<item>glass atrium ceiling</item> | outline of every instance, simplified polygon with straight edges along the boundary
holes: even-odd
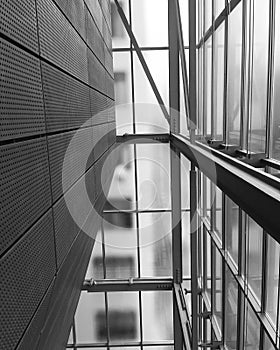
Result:
[[[179,0],[183,42],[180,52],[183,67],[182,51],[186,54],[186,74],[178,69],[179,121],[171,130],[185,141],[190,137],[185,115],[190,106],[196,104],[196,142],[191,150],[203,158],[206,150],[217,166],[217,173],[212,177],[206,166],[193,161],[194,156],[179,155],[170,147],[169,138],[170,126],[165,119],[157,98],[118,13],[116,6],[112,3],[113,49],[115,84],[117,135],[138,134],[137,139],[120,137],[117,151],[118,162],[104,209],[102,226],[96,239],[67,347],[71,349],[191,349],[181,340],[190,337],[195,349],[275,349],[280,346],[279,259],[279,237],[266,224],[268,215],[263,208],[256,214],[263,201],[256,201],[251,209],[246,203],[254,200],[256,192],[244,192],[233,182],[227,187],[227,176],[218,172],[225,161],[228,172],[232,165],[239,178],[247,180],[246,189],[251,189],[250,183],[264,179],[265,184],[269,183],[279,190],[279,145],[278,68],[279,40],[275,42],[275,52],[271,47],[272,40],[279,35],[280,4],[273,1],[196,1],[196,95],[191,94],[192,77],[189,83],[189,106],[185,106],[186,87],[183,81],[189,71],[189,1]],[[166,109],[175,104],[171,100],[172,81],[169,44],[170,29],[168,0],[121,0],[120,4],[127,18]],[[182,258],[182,283],[177,283],[176,260]],[[153,137],[142,138],[143,134],[161,134],[158,143]],[[181,230],[182,240],[178,243],[174,237],[177,228]],[[245,43],[242,29],[251,37]],[[180,218],[181,225],[174,225],[177,214]],[[194,217],[199,221],[198,227],[193,228]],[[262,227],[259,217],[264,218]]]

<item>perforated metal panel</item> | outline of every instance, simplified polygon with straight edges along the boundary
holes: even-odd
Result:
[[[84,1],[82,0],[74,0],[70,1],[66,0],[54,0],[72,24],[84,39],[85,37],[85,14]]]
[[[42,69],[45,103],[45,107],[47,126],[47,131],[58,131],[60,130],[77,128],[83,125],[90,117],[89,87],[83,84],[60,71],[46,64],[42,64]]]
[[[106,123],[104,124],[97,125],[93,127],[93,137],[96,142],[96,144],[94,150],[94,157],[96,161],[105,151],[108,147],[108,138],[107,131],[108,133],[107,125]]]
[[[106,110],[107,108],[107,97],[92,89],[91,88],[90,94],[91,110],[91,114],[93,118],[92,120],[94,125],[95,125],[107,122],[108,118],[107,119],[108,113]]]
[[[98,0],[85,0],[85,2],[95,22],[101,33],[102,33],[102,29],[103,17],[102,11]]]
[[[112,36],[107,23],[105,19],[104,18],[102,25],[102,34],[105,42],[107,46],[111,51],[112,48],[112,42],[111,38]]]
[[[49,212],[0,260],[0,327],[1,331],[0,336],[0,350],[14,350],[17,343],[30,321],[53,278],[55,273],[55,258],[53,229],[51,212]]]
[[[104,68],[92,52],[88,49],[88,62],[89,80],[89,84],[93,87],[100,91],[104,92],[105,90],[105,72],[106,72]]]
[[[81,189],[85,182],[85,177],[76,183],[65,195],[65,200],[63,197],[55,204],[54,209],[55,223],[56,245],[57,256],[58,266],[62,263],[68,252],[75,238],[88,217],[90,210],[86,205],[84,200],[83,193]],[[73,219],[70,213],[75,213],[75,218],[79,221],[76,223]],[[69,211],[66,202],[67,202],[70,207],[71,211]]]
[[[104,17],[106,21],[106,23],[110,32],[110,36],[112,31],[111,28],[111,3],[106,0],[99,0],[99,2],[101,6]]]
[[[0,117],[0,139],[3,140],[25,136],[44,133],[45,131],[45,125],[42,94],[42,86],[39,60],[13,45],[0,38],[0,92],[1,96]]]
[[[40,47],[42,56],[48,59],[52,62],[84,82],[88,82],[87,60],[86,49],[86,45],[76,31],[58,8],[53,2],[52,0],[38,0],[38,13],[39,31]]]
[[[106,72],[105,75],[105,88],[106,86],[105,90],[107,95],[113,99],[114,99],[114,81],[110,75]]]
[[[68,154],[64,175],[65,185],[67,189],[71,187],[74,182],[84,173],[84,165],[82,164],[83,154],[89,153],[93,147],[93,135],[92,128],[88,128],[79,130],[76,135],[70,146],[68,145],[75,133],[73,132],[65,133],[49,137],[49,150],[51,174],[52,186],[54,201],[55,201],[63,194],[62,185],[62,169],[66,151],[69,146],[67,156]],[[93,158],[90,156],[86,165],[86,169],[90,167],[93,162]]]
[[[30,348],[30,344],[32,344],[32,349],[37,349],[37,346],[39,341],[41,329],[42,329],[46,320],[46,319],[53,290],[54,282],[52,282],[39,306],[26,331],[17,348],[17,350],[29,350]]]
[[[18,143],[0,147],[0,227],[1,236],[0,249],[0,254],[18,237],[34,223],[51,205],[50,188],[50,183],[47,159],[47,154],[46,139],[42,138],[34,140]]]
[[[20,43],[25,46],[38,53],[38,43],[36,13],[35,0],[22,0],[18,1],[10,0],[0,1],[0,31],[4,34]]]
[[[104,57],[105,61],[105,66],[107,70],[110,74],[112,78],[114,78],[113,65],[113,60],[112,56],[110,52],[107,48],[106,46],[105,51]]]
[[[87,39],[87,43],[88,45],[100,60],[103,63],[105,59],[104,54],[104,47],[105,45],[100,33],[89,11],[87,9],[86,11],[87,35],[86,34]]]

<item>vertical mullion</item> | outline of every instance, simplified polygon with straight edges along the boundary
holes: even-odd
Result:
[[[224,38],[224,88],[223,115],[223,140],[226,145],[228,143],[227,130],[227,99],[228,79],[228,9],[226,12],[226,17],[224,21],[225,25]],[[227,4],[226,3],[225,6],[227,10],[228,8]]]
[[[197,234],[198,230],[197,225],[197,179],[197,173],[195,167],[193,163],[191,163],[190,178],[190,214],[191,242],[191,287],[192,319],[192,350],[198,350],[198,292],[197,269]]]
[[[190,112],[190,138],[193,143],[195,136],[195,131],[197,128],[197,116],[196,110],[197,106],[196,101],[196,96],[197,92],[196,87],[196,49],[197,51],[196,44],[196,1],[190,0],[189,3],[189,90]]]
[[[176,133],[180,133],[180,115],[176,112],[180,110],[179,73],[179,42],[178,21],[180,17],[180,13],[179,2],[178,5],[178,19],[176,15],[176,8],[174,5],[173,0],[168,0],[168,33],[169,55],[169,91],[170,111],[169,113],[171,118],[170,125],[170,132]],[[172,249],[173,283],[182,283],[182,250],[181,205],[181,162],[180,153],[170,145],[171,183],[172,220]],[[174,345],[174,350],[181,350],[183,346],[183,340],[180,317],[176,302],[176,298],[174,293],[173,298],[173,323]]]
[[[73,340],[74,350],[77,350],[77,345],[76,347],[77,343],[76,330],[75,320],[75,316],[74,315],[73,322],[72,330],[73,336]]]
[[[134,159],[134,171],[135,193],[135,197],[136,221],[137,243],[137,274],[140,279],[141,273],[141,265],[140,244],[139,221],[139,216],[138,193],[138,177],[137,173],[138,169],[137,162],[137,153],[136,144],[133,145]],[[133,133],[136,134],[136,122],[135,101],[134,66],[134,60],[132,46],[132,42],[130,38],[130,51],[131,73],[132,104],[133,120]],[[139,307],[139,318],[140,336],[141,350],[143,350],[143,326],[142,303],[142,299],[141,292],[138,293]],[[129,1],[129,19],[131,27],[133,27],[132,18],[132,11],[131,0],[127,0]]]
[[[267,108],[266,131],[266,143],[265,152],[267,157],[270,157],[272,148],[272,141],[271,143],[272,135],[272,124],[273,126],[272,119],[272,114],[273,92],[273,85],[274,65],[274,61],[275,39],[275,0],[270,0],[269,17],[269,38],[268,69],[268,77],[267,100]]]
[[[214,112],[216,113],[216,105],[215,100],[216,102],[215,93],[217,93],[217,91],[216,90],[214,94],[214,90],[217,84],[216,77],[215,61],[216,53],[215,47],[216,37],[215,39],[216,33],[214,27],[214,16],[215,0],[212,0],[212,24],[211,22],[212,30],[212,35],[211,56],[211,138],[214,139],[216,138],[216,122],[217,118],[216,114],[214,116]]]

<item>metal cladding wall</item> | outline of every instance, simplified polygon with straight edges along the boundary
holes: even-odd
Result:
[[[101,169],[107,156],[115,143],[114,97],[111,41],[110,0],[5,0],[0,2],[0,91],[1,95],[0,114],[0,313],[0,350],[19,349],[64,349],[94,240],[84,233],[86,227],[95,236],[101,220],[94,210],[87,212],[80,197],[80,187],[84,180],[90,199],[100,213],[105,198],[100,183]],[[73,135],[76,135],[70,162],[65,170],[66,192],[62,189],[62,169],[65,153]],[[82,219],[79,225],[74,222],[66,205],[65,198],[69,200]],[[103,178],[107,180],[104,192],[108,191],[115,160],[113,156]],[[81,171],[80,154],[89,153],[85,171]],[[102,139],[94,149],[94,144],[101,135]]]

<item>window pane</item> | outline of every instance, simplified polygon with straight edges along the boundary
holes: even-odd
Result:
[[[138,277],[137,245],[136,218],[134,214],[127,213],[108,214],[104,214],[104,231],[105,253],[106,278],[123,278]],[[101,258],[95,257],[95,261]]]
[[[214,5],[215,17],[216,19],[225,7],[225,0],[214,0]]]
[[[145,210],[154,209],[171,209],[170,190],[170,153],[169,144],[144,144],[142,145],[137,145],[137,163],[138,185],[138,203],[139,209]]]
[[[189,181],[190,169],[190,162],[185,156],[181,155],[181,203],[182,209],[189,209],[190,207],[190,185]]]
[[[128,341],[140,341],[140,325],[139,302],[139,296],[138,292],[114,292],[112,293],[108,293],[108,309],[109,331],[109,336],[110,342],[121,343]]]
[[[213,88],[214,86],[213,92],[214,96],[213,105],[213,112],[215,120],[214,138],[217,140],[223,140],[223,116],[224,94],[224,31],[225,27],[223,22],[214,34],[215,36],[214,43],[215,41],[214,54],[214,65]]]
[[[213,278],[214,286],[213,295],[214,293],[214,299],[213,312],[215,316],[221,331],[222,329],[222,258],[219,252],[215,247],[214,249],[214,274]]]
[[[236,343],[237,339],[237,310],[238,292],[238,288],[237,283],[232,274],[230,270],[226,266],[225,285],[225,316],[226,314],[225,321],[225,343],[230,350],[235,350],[237,345]]]
[[[276,346],[274,346],[272,341],[271,341],[269,337],[265,332],[264,337],[264,341],[263,350],[277,350]]]
[[[130,43],[130,40],[125,28],[123,24],[114,1],[111,1],[111,14],[112,36],[112,44],[114,48],[125,47],[129,47]],[[120,0],[119,3],[123,10],[125,14],[128,21],[129,21],[129,1],[127,0]]]
[[[114,76],[115,99],[116,111],[116,115],[117,133],[121,135],[125,133],[133,133],[132,122],[132,108],[131,101],[132,103],[131,90],[131,81],[130,58],[130,52],[113,52]]]
[[[276,326],[277,308],[278,297],[279,271],[279,251],[280,253],[279,245],[274,239],[267,235],[267,279],[266,294],[267,292],[266,299],[266,312],[269,316],[272,321],[274,326]]]
[[[239,209],[237,205],[231,200],[227,197],[225,199],[225,206],[226,210],[225,217],[226,222],[225,229],[225,241],[226,249],[237,266],[238,266],[238,255],[239,233]]]
[[[248,221],[249,243],[248,246],[248,282],[255,294],[259,301],[261,297],[262,268],[262,260],[263,238],[263,230],[256,222],[249,218]]]
[[[240,105],[241,83],[241,62],[242,40],[242,2],[230,13],[228,20],[228,80],[227,103],[228,127],[228,133],[226,141],[231,144],[239,144],[240,134]]]
[[[183,270],[183,277],[186,278],[190,278],[191,272],[191,263],[190,254],[191,256],[190,247],[190,213],[188,212],[182,212],[182,250]]]
[[[173,303],[172,300],[173,296],[172,292],[163,291],[159,292],[142,292],[143,322],[143,341],[169,340],[173,340],[173,314],[172,307]]]
[[[137,56],[134,52],[134,76],[135,98],[136,106],[135,104],[135,109],[137,125],[137,133],[157,132],[162,133],[169,132],[169,125],[164,116],[156,98],[152,88]],[[160,94],[167,109],[168,108],[169,100],[169,95],[168,91],[169,83],[169,73],[168,54],[168,50],[162,50],[158,51],[148,51],[142,52]]]
[[[104,277],[103,261],[102,244],[102,237],[101,230],[99,230],[97,234],[96,239],[89,263],[87,270],[86,277],[84,278],[89,279],[93,278],[96,279],[103,279]]]
[[[249,140],[249,151],[258,152],[264,152],[265,150],[266,117],[267,91],[267,78],[268,56],[269,11],[270,1],[268,0],[254,0],[254,33],[253,52],[252,81],[252,104]]]
[[[274,94],[273,99],[273,113],[272,134],[271,132],[272,140],[272,150],[271,155],[273,158],[280,159],[280,42],[279,38],[280,32],[280,2],[276,0],[275,5],[275,31],[277,40],[275,42],[274,70],[274,86],[273,90]]]
[[[246,332],[245,335],[245,344],[244,349],[252,350],[253,349],[257,349],[259,348],[260,334],[260,324],[258,319],[248,302],[246,302],[246,310],[247,316],[245,322],[246,322],[245,327]]]
[[[210,135],[211,133],[211,104],[212,88],[211,84],[213,83],[211,82],[212,76],[212,37],[205,42],[204,51],[205,66],[204,79],[204,119],[206,123],[206,135]]]
[[[82,292],[80,298],[78,306],[75,314],[76,330],[77,343],[81,343],[102,342],[107,341],[106,330],[106,319],[102,316],[105,312],[105,298],[104,293],[92,293]]]
[[[132,28],[137,41],[140,47],[143,46],[168,46],[168,0],[143,0],[139,1],[135,0],[137,1],[132,1]]]
[[[212,24],[212,1],[206,0],[204,0],[205,22],[205,32],[209,29]]]
[[[214,207],[213,205],[214,213],[214,229],[220,238],[221,240],[222,238],[222,191],[217,187],[213,184],[214,188],[213,187],[214,193]]]
[[[171,213],[153,213],[151,214],[139,214],[140,238],[140,259],[141,277],[170,277],[172,272],[171,267],[172,262],[171,257],[171,249],[172,245],[171,236]]]

